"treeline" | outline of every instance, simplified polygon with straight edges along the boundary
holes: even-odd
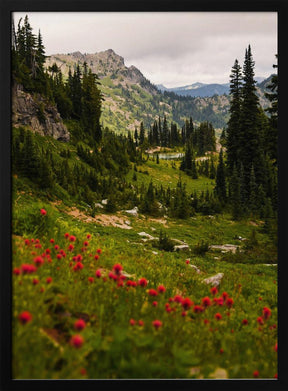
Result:
[[[192,117],[185,120],[183,127],[180,130],[174,122],[169,125],[165,115],[162,121],[160,115],[147,130],[144,128],[143,121],[140,124],[140,130],[135,129],[134,134],[134,139],[137,146],[156,147],[154,146],[168,147],[170,148],[189,145],[198,156],[203,156],[208,151],[215,151],[216,145],[215,129],[213,128],[212,124],[207,121],[201,123],[198,127],[194,126]]]

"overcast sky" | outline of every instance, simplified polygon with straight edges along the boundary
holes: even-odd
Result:
[[[116,53],[122,56],[127,66],[134,65],[154,84],[162,84],[168,87],[173,87],[191,84],[195,82],[212,83],[228,83],[230,72],[236,57],[242,66],[246,48],[250,43],[255,64],[255,76],[267,77],[275,71],[272,66],[277,52],[277,12],[178,12],[170,13],[132,12],[128,13],[74,12],[38,12],[20,13],[16,12],[14,16],[16,28],[19,18],[27,14],[35,35],[40,28],[47,55],[77,51],[84,53],[94,53],[112,48]]]

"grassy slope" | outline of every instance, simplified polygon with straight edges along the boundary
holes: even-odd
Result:
[[[209,251],[201,256],[193,252],[179,253],[161,251],[148,242],[142,242],[138,233],[144,231],[156,237],[162,228],[172,238],[186,241],[192,250],[203,238],[210,244],[245,244],[235,239],[235,235],[249,238],[253,230],[257,231],[259,247],[266,247],[270,239],[248,221],[234,222],[227,216],[197,216],[187,220],[153,219],[143,216],[134,217],[120,213],[131,225],[131,230],[99,225],[96,219],[88,223],[70,216],[64,203],[51,201],[45,192],[37,191],[25,180],[15,178],[14,183],[19,188],[14,198],[13,226],[16,233],[14,248],[13,267],[19,267],[24,263],[33,263],[33,258],[47,248],[51,249],[52,263],[46,261],[34,275],[14,276],[14,304],[13,312],[15,341],[13,366],[16,378],[151,378],[208,377],[251,378],[254,371],[259,370],[259,377],[272,378],[277,371],[277,354],[274,350],[278,330],[273,327],[277,322],[277,267],[257,264],[254,258],[247,263],[235,263],[235,257]],[[183,318],[181,305],[170,304],[177,309],[168,314],[165,310],[165,303],[176,294],[191,298],[195,304],[201,304],[201,299],[206,296],[213,298],[209,287],[202,283],[203,279],[219,272],[224,273],[219,294],[226,290],[233,299],[235,304],[229,311],[226,306],[211,306],[202,314],[194,314],[191,308]],[[154,298],[149,296],[145,288],[139,287],[133,288],[117,287],[115,281],[96,279],[91,285],[87,280],[89,276],[95,278],[95,270],[99,268],[110,271],[115,263],[121,263],[125,271],[136,281],[143,276],[149,281],[147,288],[154,288],[163,283],[167,292]],[[170,167],[170,162],[160,161],[160,165],[150,161],[140,169],[149,171],[149,175],[137,173],[137,181],[149,182],[151,178],[157,179],[164,185],[171,182],[174,187],[178,180],[177,171]],[[183,181],[187,181],[188,191],[214,185],[206,179],[192,180],[183,174]],[[85,342],[81,349],[70,347],[69,340],[76,332],[84,337]],[[24,309],[33,313],[33,320],[24,326],[17,321],[17,317]],[[74,272],[72,256],[79,253],[83,255],[84,270]],[[260,327],[257,322],[264,306],[271,308],[272,316]],[[53,246],[49,241],[51,237],[66,251],[66,257],[59,261]],[[68,242],[63,238],[66,231],[76,236],[75,250],[71,253],[67,249]],[[41,239],[42,249],[24,246],[24,238]],[[74,330],[73,323],[80,317],[85,318],[87,326],[81,333]],[[81,246],[88,232],[92,235],[87,253],[81,253]],[[200,269],[202,274],[197,274],[185,261],[189,257]],[[153,328],[152,322],[157,318],[164,323],[158,331]],[[145,321],[143,326],[129,324],[131,318]],[[103,251],[98,261],[93,259],[98,247]],[[35,367],[33,358],[41,354],[41,362]],[[216,312],[222,313],[223,319],[218,321],[213,318]],[[42,208],[47,209],[47,216],[41,216],[38,211]],[[248,326],[242,326],[243,318],[248,318]],[[52,284],[46,284],[46,278],[52,276]],[[36,285],[32,284],[33,277],[41,281]],[[158,307],[151,306],[153,299],[158,301]],[[267,262],[275,262],[268,255]],[[205,318],[210,322],[203,324]]]

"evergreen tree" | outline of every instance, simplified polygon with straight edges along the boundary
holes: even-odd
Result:
[[[217,168],[216,178],[216,182],[215,191],[218,197],[221,202],[225,202],[226,198],[226,182],[225,167],[223,159],[223,152],[222,148],[221,148],[219,156],[219,160]]]
[[[140,130],[139,141],[139,145],[143,145],[145,138],[145,131],[143,123],[143,120],[140,124]]]
[[[227,151],[227,163],[228,173],[231,175],[235,163],[239,167],[239,132],[240,124],[241,104],[242,100],[241,95],[242,79],[241,68],[239,64],[237,59],[236,59],[230,75],[230,93],[231,99],[229,113],[230,111],[230,117],[228,122],[227,131],[226,145]]]
[[[262,168],[261,164],[263,151],[262,146],[261,132],[259,120],[259,99],[256,94],[256,90],[254,76],[254,67],[255,63],[253,61],[250,44],[245,53],[245,59],[243,69],[243,79],[244,83],[242,89],[242,100],[240,117],[239,138],[239,144],[238,149],[240,162],[243,164],[244,176],[244,185],[248,194],[249,190],[249,186],[251,167],[254,166],[255,174],[257,180],[261,178]]]
[[[102,96],[100,91],[97,86],[98,82],[98,77],[89,69],[88,73],[84,71],[83,77],[82,90],[82,107],[81,120],[85,129],[86,129],[94,141],[99,142],[102,137],[102,131],[100,123],[101,109],[101,104]]]

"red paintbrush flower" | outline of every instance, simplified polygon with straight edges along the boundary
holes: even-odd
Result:
[[[121,264],[115,264],[112,269],[116,275],[120,275],[123,269],[123,268]]]
[[[202,299],[202,305],[205,307],[207,307],[211,305],[211,300],[208,296],[203,298]]]
[[[146,287],[148,283],[146,279],[144,278],[140,278],[138,282],[138,285],[143,286],[141,287]]]
[[[152,324],[156,330],[160,328],[162,326],[162,322],[159,320],[154,320],[152,323]]]
[[[36,266],[40,266],[44,263],[44,259],[40,256],[38,256],[33,259],[33,260],[36,265]]]
[[[71,347],[72,346],[76,348],[81,348],[84,342],[84,338],[80,335],[73,335],[70,340]]]
[[[75,321],[74,325],[74,329],[75,329],[79,331],[83,330],[86,326],[86,324],[84,320],[83,319],[79,319]]]
[[[24,324],[22,325],[29,323],[32,319],[32,315],[31,313],[27,311],[23,311],[23,312],[19,314],[18,318],[21,324]]]
[[[159,293],[163,293],[167,290],[166,289],[163,285],[159,285],[157,289]]]
[[[41,210],[40,208],[40,211],[41,215],[45,216],[47,213],[47,211],[46,210],[42,208]]]
[[[157,296],[158,294],[158,292],[154,289],[149,289],[148,292],[149,295],[152,296]]]
[[[184,310],[187,310],[194,304],[192,300],[188,297],[183,299],[182,299],[181,303]]]
[[[46,283],[49,284],[52,282],[52,277],[48,277],[46,280]]]
[[[215,317],[216,320],[221,320],[222,319],[222,315],[220,313],[216,313],[214,317]]]
[[[193,309],[193,310],[195,313],[199,313],[203,312],[204,308],[200,305],[195,305]]]
[[[270,317],[272,312],[270,311],[272,310],[267,307],[264,307],[263,310],[263,316],[266,321],[269,317]]]
[[[102,277],[101,276],[101,271],[99,268],[97,271],[96,269],[95,276],[98,278]]]
[[[91,283],[95,282],[94,281],[94,278],[92,277],[88,277],[88,281]]]

